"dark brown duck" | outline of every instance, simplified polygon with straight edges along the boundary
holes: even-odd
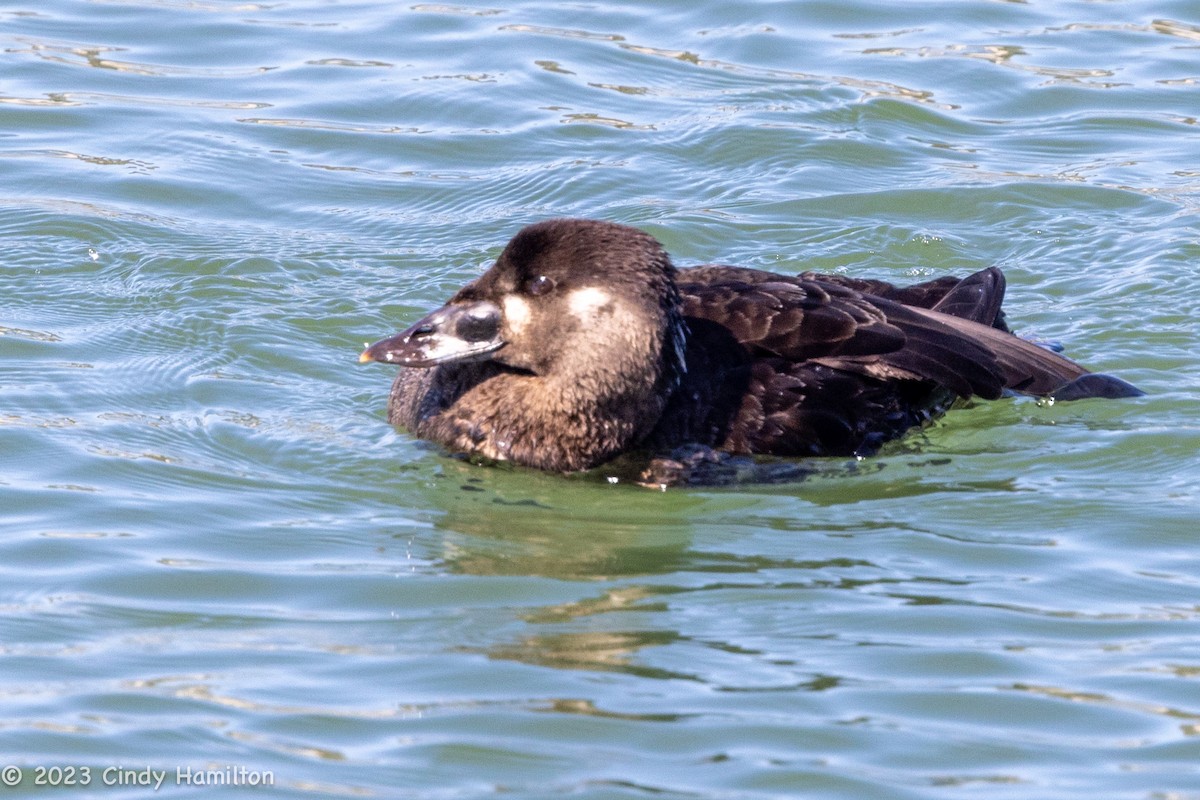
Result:
[[[954,398],[997,398],[1007,391],[1064,399],[1138,396],[1141,391],[1119,379],[1095,373],[1008,332],[1001,311],[1005,282],[998,268],[906,287],[811,272],[792,277],[747,268],[708,266],[677,270],[657,240],[638,229],[600,221],[564,219],[537,223],[519,231],[487,272],[461,289],[447,304],[400,334],[368,346],[359,359],[401,366],[390,395],[389,420],[454,451],[556,471],[588,470],[633,450],[661,456],[685,445],[711,459],[726,454],[791,456],[864,455],[944,410]]]

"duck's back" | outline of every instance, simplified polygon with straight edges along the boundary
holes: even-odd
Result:
[[[1007,333],[1001,311],[1005,285],[1002,273],[993,267],[963,279],[945,278],[902,288],[880,281],[805,273],[794,278],[746,268],[708,266],[680,271],[678,284],[689,329],[688,371],[653,440],[660,446],[699,442],[727,452],[791,456],[864,454],[942,411],[957,397],[998,397],[1006,389],[1045,395],[1087,374],[1080,366]]]

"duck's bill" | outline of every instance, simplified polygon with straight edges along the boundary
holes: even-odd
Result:
[[[442,364],[485,360],[506,344],[500,336],[501,311],[495,304],[484,301],[448,305],[430,314],[400,334],[369,345],[359,356],[360,363],[375,361],[409,367],[430,367]]]

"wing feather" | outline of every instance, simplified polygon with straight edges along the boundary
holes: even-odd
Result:
[[[901,290],[881,282],[806,274],[792,279],[745,268],[704,267],[682,272],[680,286],[685,315],[724,325],[752,355],[780,357],[795,362],[813,361],[843,371],[878,378],[932,381],[962,396],[999,397],[1005,388],[1031,394],[1049,394],[1088,372],[1067,359],[992,326],[999,319],[1005,281],[999,269],[989,268],[952,284],[942,279]],[[863,290],[879,290],[892,298]],[[903,302],[904,298],[915,300],[919,305]]]

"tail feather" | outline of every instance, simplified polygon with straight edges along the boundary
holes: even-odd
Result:
[[[1006,286],[1006,281],[1001,270],[996,267],[991,267],[975,273],[961,280],[936,303],[930,308],[941,313],[991,326],[995,323],[1000,314]]]
[[[1050,396],[1056,400],[1066,401],[1089,398],[1097,398],[1114,399],[1144,396],[1144,392],[1124,380],[1103,373],[1088,373],[1063,385],[1051,392]]]
[[[1070,360],[1039,345],[989,326],[956,317],[938,315],[938,321],[986,348],[994,357],[1002,372],[1006,389],[1028,395],[1052,397],[1058,400],[1074,400],[1088,398],[1117,398],[1141,396],[1143,392],[1125,381],[1108,375],[1092,373]],[[915,313],[926,315],[938,313],[914,309]]]

